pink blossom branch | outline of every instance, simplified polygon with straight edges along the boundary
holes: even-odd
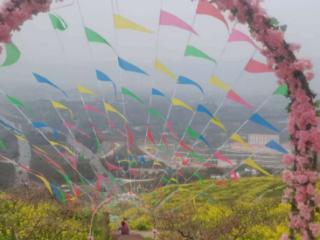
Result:
[[[48,12],[52,0],[5,0],[3,4],[0,7],[0,43],[7,43],[11,41],[12,32],[20,29],[20,28],[26,20],[31,19],[33,15],[36,15],[41,12]],[[1,52],[1,46],[0,48],[0,54]]]
[[[291,204],[291,212],[289,218],[289,225],[290,231],[289,235],[283,235],[282,239],[296,239],[296,235],[300,235],[303,240],[313,240],[320,235],[320,225],[315,222],[315,211],[320,202],[320,196],[316,189],[316,184],[318,177],[316,169],[317,165],[317,155],[320,151],[320,134],[318,126],[319,122],[316,113],[315,102],[314,100],[315,96],[310,89],[308,81],[313,78],[312,65],[310,61],[298,59],[294,53],[300,47],[294,44],[288,44],[284,38],[284,33],[279,25],[274,24],[274,19],[270,18],[262,7],[259,0],[211,0],[223,11],[230,10],[230,19],[237,19],[237,21],[244,24],[248,24],[251,34],[263,47],[262,53],[267,59],[269,66],[273,68],[280,84],[287,84],[289,89],[289,97],[291,101],[289,105],[289,124],[288,128],[291,140],[291,144],[294,150],[293,154],[288,155],[284,157],[284,162],[289,168],[283,172],[283,178],[288,187],[284,194],[284,199]]]

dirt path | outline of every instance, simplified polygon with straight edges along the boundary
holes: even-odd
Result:
[[[113,234],[112,235],[112,240],[142,240],[145,238],[143,237],[139,234],[135,233],[131,233],[130,235],[121,235],[117,233]]]
[[[145,232],[133,231],[129,234],[131,235],[120,235],[117,233],[112,234],[112,240],[142,240],[146,237],[152,238],[152,232]]]

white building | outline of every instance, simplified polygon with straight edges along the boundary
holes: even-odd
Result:
[[[278,143],[279,143],[279,139],[280,140],[278,135],[264,134],[249,134],[248,137],[248,141],[249,145],[265,145],[272,140],[273,140]]]

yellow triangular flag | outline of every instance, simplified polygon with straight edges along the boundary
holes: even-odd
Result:
[[[161,162],[157,161],[154,161],[153,163],[154,167],[155,165],[160,166],[162,166]]]
[[[78,85],[77,88],[77,90],[81,93],[90,95],[95,96],[97,95],[92,91],[82,86]]]
[[[129,29],[135,31],[149,33],[153,33],[150,30],[122,16],[114,14],[113,16],[114,22],[114,24],[115,28],[120,29]]]
[[[67,146],[54,141],[50,141],[50,144],[53,146],[57,147],[61,147],[66,150],[66,151],[72,155],[75,155],[75,153]]]
[[[35,176],[39,178],[43,183],[44,185],[50,193],[52,196],[53,194],[53,192],[51,188],[50,184],[47,179],[42,176],[35,174]]]
[[[230,138],[230,139],[243,145],[244,147],[249,148],[249,147],[248,143],[245,142],[239,134],[233,134]]]
[[[218,88],[222,89],[223,91],[228,92],[231,88],[226,84],[215,76],[212,76],[210,80],[209,79],[209,83],[213,85]]]
[[[18,141],[23,141],[27,142],[27,139],[19,135],[15,135]]]
[[[154,66],[155,68],[156,69],[161,72],[165,74],[171,78],[175,81],[177,80],[177,78],[173,72],[160,62],[160,60],[156,59]]]
[[[121,111],[119,111],[110,104],[108,103],[104,103],[105,110],[108,112],[112,112],[115,113],[120,116],[123,120],[128,121],[122,113],[119,112]]]
[[[211,120],[210,120],[212,124],[213,124],[219,127],[225,131],[227,131],[227,130],[220,120],[217,118],[211,118]]]
[[[174,178],[170,178],[170,182],[175,182],[173,183],[179,184],[179,181],[178,183],[177,179]]]
[[[130,163],[130,161],[128,160],[122,160],[118,161],[118,163]]]
[[[67,107],[59,102],[55,101],[51,101],[53,107],[57,109],[65,110],[69,112],[72,118],[74,116],[72,111]]]
[[[249,157],[249,158],[244,161],[243,163],[254,169],[258,170],[259,171],[265,175],[268,176],[272,176],[272,175],[257,164],[253,159]]]
[[[179,106],[186,109],[191,111],[194,112],[193,108],[181,100],[177,98],[174,98],[171,100],[172,104],[172,105],[177,106]]]
[[[44,150],[39,147],[35,145],[32,145],[33,148],[39,151],[44,154],[47,154]]]

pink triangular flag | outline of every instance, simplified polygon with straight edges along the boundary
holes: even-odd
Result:
[[[177,134],[174,130],[174,129],[172,121],[168,120],[167,123],[167,127],[169,130],[170,134],[172,137],[173,138],[177,140],[179,139],[178,135]]]
[[[214,168],[217,166],[213,163],[207,162],[203,164],[204,167],[209,169],[210,168]]]
[[[264,73],[273,72],[273,70],[266,64],[259,62],[252,58],[251,58],[247,64],[245,68],[245,72],[246,71],[250,73]]]
[[[70,129],[76,128],[75,127],[75,125],[71,123],[64,120],[63,124],[65,128]]]
[[[114,165],[110,163],[107,162],[106,165],[108,170],[111,171],[117,171],[122,170],[122,168]]]
[[[186,30],[195,34],[197,34],[195,30],[187,23],[181,19],[174,15],[166,11],[162,10],[161,9],[160,15],[160,19],[159,24],[161,25],[174,26],[178,28]]]
[[[102,112],[98,109],[91,105],[87,104],[83,106],[84,109],[88,111],[93,112],[98,114],[102,114]]]
[[[207,1],[209,0],[200,0],[198,5],[196,13],[199,14],[201,14],[211,16],[218,19],[224,23],[227,28],[228,30],[229,28],[228,24],[224,17],[221,13],[222,12]]]
[[[251,44],[256,48],[259,49],[259,48],[256,44],[250,37],[243,33],[238,30],[234,29],[232,29],[232,31],[229,37],[228,41],[231,42],[235,42],[242,41],[247,42]]]
[[[250,104],[240,97],[237,93],[232,90],[230,90],[227,95],[227,98],[235,102],[240,104],[249,109],[252,109],[253,108],[251,104]]]
[[[230,165],[231,165],[231,166],[235,164],[228,158],[221,153],[222,152],[216,151],[213,155],[215,158],[221,161],[225,162]]]
[[[139,170],[135,168],[130,168],[128,171],[130,174],[131,175],[135,177],[137,177],[139,173]]]
[[[186,158],[185,157],[182,161],[182,165],[187,166],[190,164],[190,159]]]
[[[236,181],[238,181],[240,177],[240,176],[236,171],[232,170],[231,172],[230,170],[230,176],[231,180]]]

